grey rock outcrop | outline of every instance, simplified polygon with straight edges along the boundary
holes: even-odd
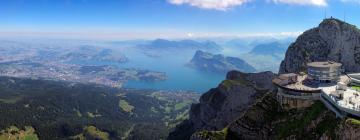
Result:
[[[190,130],[194,132],[202,130],[221,130],[224,128],[237,118],[249,108],[257,99],[261,97],[266,93],[274,90],[271,81],[275,76],[272,72],[250,73],[245,73],[234,71],[232,71],[227,74],[227,78],[216,88],[212,89],[206,93],[202,95],[200,99],[200,103],[192,105],[190,112],[190,116],[189,121],[185,121],[184,124],[180,125],[175,131],[170,134],[168,139],[176,139],[180,136],[187,135],[183,133],[191,134],[186,130]],[[191,136],[188,136],[187,139]],[[187,128],[183,129],[180,128]]]
[[[203,95],[200,99],[200,103],[192,106],[191,108],[190,119],[193,123],[196,130],[202,129],[211,130],[220,130],[222,129],[235,119],[252,104],[257,98],[262,96],[268,90],[272,89],[271,79],[274,77],[274,74],[270,72],[266,72],[254,74],[247,74],[233,71],[228,73],[227,79],[220,84],[218,88],[213,89]]]
[[[286,53],[286,57],[282,62],[280,68],[279,73],[284,73],[306,71],[306,65],[308,62],[319,61],[326,61],[328,60],[337,62],[341,62],[345,71],[350,72],[360,72],[360,30],[355,26],[333,18],[329,18],[331,19],[326,19],[317,27],[309,30],[300,35],[296,41],[290,45]]]

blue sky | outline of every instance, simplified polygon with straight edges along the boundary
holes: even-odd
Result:
[[[1,0],[0,3],[0,34],[3,36],[21,34],[44,36],[52,35],[77,37],[80,36],[127,39],[167,37],[171,38],[213,36],[242,35],[257,35],[280,34],[289,35],[296,34],[312,27],[317,26],[324,17],[324,10],[328,15],[343,19],[345,11],[347,21],[356,25],[360,24],[360,4],[360,0]]]

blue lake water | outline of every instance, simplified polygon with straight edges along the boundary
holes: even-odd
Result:
[[[159,57],[151,57],[136,49],[128,49],[120,51],[124,54],[129,58],[129,62],[125,63],[101,62],[81,62],[82,64],[93,65],[116,65],[121,68],[131,68],[144,69],[154,71],[165,72],[167,76],[167,80],[163,81],[153,82],[135,81],[131,81],[127,82],[124,86],[126,88],[156,89],[169,90],[186,90],[198,92],[203,93],[207,91],[212,88],[216,87],[224,78],[225,80],[225,75],[221,75],[212,73],[204,72],[199,71],[186,66],[186,65],[191,59],[195,52],[194,51],[184,52],[160,52],[156,55]]]

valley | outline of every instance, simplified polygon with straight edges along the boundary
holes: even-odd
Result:
[[[192,103],[197,102],[199,94],[188,92],[173,92],[167,91],[119,89],[99,85],[77,84],[45,80],[35,80],[19,78],[0,77],[0,114],[1,112],[0,121],[0,138],[8,135],[7,133],[10,126],[15,126],[20,129],[22,133],[36,134],[36,137],[43,139],[76,139],[77,137],[96,138],[101,135],[102,139],[132,139],[145,138],[150,140],[155,139],[165,139],[168,132],[180,122],[186,119],[188,114],[188,109]],[[28,132],[32,126],[31,132]]]

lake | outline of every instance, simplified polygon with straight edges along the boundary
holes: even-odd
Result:
[[[121,48],[117,48],[121,53],[127,55],[125,56],[129,58],[129,62],[124,63],[108,62],[81,62],[82,64],[91,65],[115,65],[121,68],[129,68],[144,69],[154,71],[165,72],[167,76],[167,80],[163,81],[154,82],[134,81],[129,81],[123,86],[126,88],[149,89],[170,90],[185,90],[203,93],[207,91],[212,88],[215,88],[221,81],[225,79],[225,75],[216,74],[212,73],[199,71],[186,66],[186,65],[191,59],[195,52],[196,51],[179,51],[175,52],[167,51],[158,52],[154,51],[145,51],[130,47],[123,47]],[[150,56],[144,54],[152,54]]]

